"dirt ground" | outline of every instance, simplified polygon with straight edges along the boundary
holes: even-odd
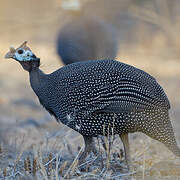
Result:
[[[83,139],[78,133],[63,125],[57,123],[53,117],[48,114],[39,103],[37,98],[30,87],[28,73],[24,71],[18,63],[12,60],[5,60],[4,56],[10,45],[18,46],[25,40],[27,40],[31,48],[41,59],[41,67],[44,72],[49,73],[63,66],[56,52],[56,36],[61,26],[66,22],[71,19],[74,13],[62,9],[60,5],[60,1],[54,0],[50,1],[46,0],[32,1],[24,0],[1,0],[0,3],[0,111],[0,179],[36,179],[126,179],[180,179],[180,161],[160,143],[140,133],[130,134],[130,144],[134,170],[130,174],[124,166],[123,155],[120,150],[124,148],[117,137],[114,142],[108,168],[107,155],[100,144],[101,158],[93,160],[95,158],[92,154],[87,161],[92,163],[86,165],[86,171],[80,172],[77,167],[76,160],[79,151],[83,144]],[[104,19],[112,24],[118,31],[119,49],[117,60],[133,65],[149,73],[155,77],[162,86],[168,96],[171,103],[170,115],[178,143],[180,143],[180,69],[180,56],[179,52],[180,42],[179,34],[180,26],[180,2],[175,0],[170,5],[168,1],[153,1],[149,3],[145,1],[136,1],[136,4],[130,0],[126,1],[121,0],[101,1],[89,0],[83,7],[85,12],[96,16]],[[30,162],[27,166],[28,158],[30,158]],[[37,166],[37,170],[33,170]]]

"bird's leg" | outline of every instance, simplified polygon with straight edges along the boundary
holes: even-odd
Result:
[[[129,170],[129,166],[131,161],[130,154],[129,141],[128,137],[128,133],[124,134],[119,135],[123,143],[125,154],[125,159]]]
[[[85,148],[81,155],[80,154],[79,160],[79,164],[81,164],[83,162],[90,152],[92,152],[96,155],[97,155],[97,151],[95,147],[94,140],[93,142],[93,137],[85,136],[83,136],[85,145]]]
[[[98,155],[98,151],[95,145],[95,142],[93,138],[92,143],[92,151],[96,157]]]

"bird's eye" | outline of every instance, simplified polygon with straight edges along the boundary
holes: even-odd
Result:
[[[17,54],[23,54],[24,51],[21,49],[20,48],[17,52],[19,53]]]

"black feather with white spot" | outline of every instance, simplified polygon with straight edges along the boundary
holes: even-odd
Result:
[[[72,64],[65,66],[47,76],[40,72],[40,84],[38,88],[33,81],[33,74],[31,76],[31,84],[35,92],[38,96],[42,105],[54,115],[58,121],[60,121],[69,127],[74,129],[84,136],[90,136],[107,135],[109,130],[110,133],[119,134],[135,132],[142,132],[155,139],[163,143],[176,154],[180,156],[180,151],[176,143],[172,126],[169,118],[168,111],[170,108],[170,104],[167,97],[162,88],[153,77],[145,72],[134,67],[114,60],[96,60],[92,61],[82,62]]]

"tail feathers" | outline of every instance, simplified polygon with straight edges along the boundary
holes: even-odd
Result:
[[[140,126],[142,132],[154,139],[162,143],[171,151],[177,156],[180,157],[180,147],[178,147],[177,143],[173,129],[169,116],[168,111],[162,111],[158,112],[159,111],[152,113],[147,122]]]

